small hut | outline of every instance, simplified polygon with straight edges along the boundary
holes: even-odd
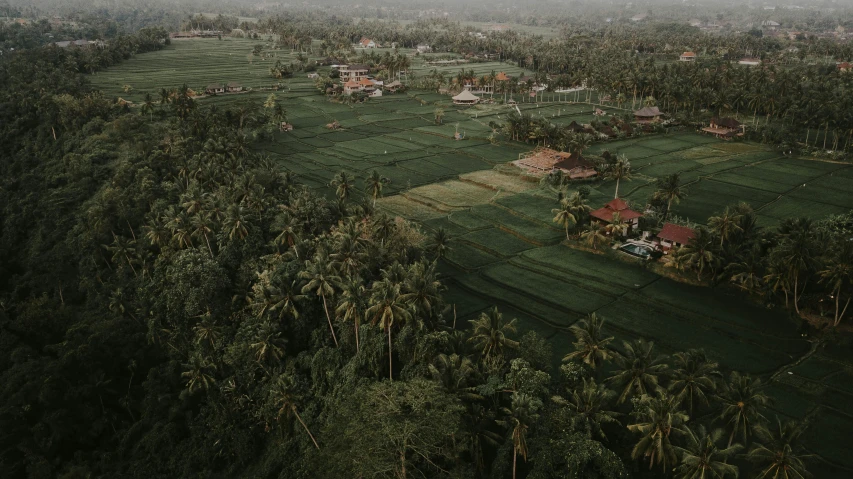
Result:
[[[686,52],[682,53],[679,59],[680,61],[685,62],[691,62],[695,61],[697,56],[695,52],[689,51]]]
[[[477,104],[480,100],[480,98],[470,92],[466,90],[457,95],[452,98],[454,104],[459,105],[473,105]]]
[[[393,93],[397,91],[403,87],[403,86],[399,81],[395,80],[394,81],[382,86],[385,90]]]
[[[207,94],[215,94],[224,93],[225,91],[225,86],[221,84],[211,84],[206,87],[205,92]]]
[[[234,92],[239,92],[243,91],[243,88],[239,83],[235,82],[229,82],[226,87],[227,92],[231,93]]]
[[[647,123],[659,121],[663,114],[658,107],[655,106],[651,107],[645,107],[641,109],[634,112],[635,121],[642,123]]]

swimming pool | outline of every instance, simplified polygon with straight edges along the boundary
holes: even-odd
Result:
[[[618,248],[621,252],[643,259],[649,259],[653,250],[648,247],[631,243],[626,243]]]

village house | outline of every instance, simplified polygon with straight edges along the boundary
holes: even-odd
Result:
[[[678,248],[687,245],[696,235],[695,231],[688,227],[676,225],[672,223],[666,223],[657,235],[659,247],[666,253],[668,251],[673,248]]]
[[[639,123],[650,123],[659,121],[663,114],[656,105],[652,107],[645,107],[641,109],[634,112],[635,121]]]
[[[463,85],[463,89],[470,92],[474,94],[488,94],[493,93],[493,86],[489,84],[483,84],[477,80],[466,80]]]
[[[473,105],[477,104],[480,100],[480,98],[476,96],[469,91],[463,90],[461,93],[453,97],[452,98],[454,105]]]
[[[634,22],[638,22],[643,20],[647,18],[647,14],[638,14],[634,16],[629,19]]]
[[[338,65],[338,69],[340,76],[341,83],[345,83],[352,80],[357,82],[364,78],[366,78],[369,70],[366,65],[356,64],[352,65]]]
[[[349,80],[343,84],[343,94],[350,95],[355,92],[362,90],[362,87],[358,81],[353,80]]]
[[[399,89],[403,88],[403,85],[397,80],[393,81],[393,82],[383,85],[384,90],[392,93],[396,93]]]
[[[369,39],[370,38],[363,37],[359,42],[359,46],[362,48],[378,48],[379,44],[373,40]]]
[[[593,163],[582,156],[567,152],[561,152],[548,148],[543,147],[537,148],[530,152],[519,154],[519,159],[513,162],[517,166],[524,168],[535,174],[541,174],[552,173],[558,171],[572,179],[584,179],[594,177],[598,174]]]
[[[850,72],[853,67],[853,64],[852,64],[848,62],[842,62],[837,64],[837,67],[839,71],[844,72]]]
[[[597,176],[598,174],[593,163],[580,155],[572,153],[563,153],[560,160],[554,164],[554,168],[561,171],[571,179],[585,179]]]
[[[226,91],[230,93],[239,92],[243,91],[243,88],[239,83],[231,81],[233,82],[229,82],[226,86]]]
[[[756,58],[744,58],[737,62],[739,63],[737,64],[751,66],[756,66],[761,64],[761,60]]]
[[[601,223],[612,224],[615,222],[619,222],[625,225],[626,232],[630,231],[639,226],[639,218],[643,216],[641,213],[631,210],[626,202],[618,197],[609,202],[602,208],[595,210],[590,213],[590,217],[595,221]]]
[[[206,87],[205,92],[207,94],[217,94],[224,93],[225,91],[225,86],[222,84],[216,83],[218,84],[211,84]]]
[[[764,27],[772,31],[775,31],[780,25],[780,23],[771,20],[767,20],[762,22],[762,27]]]
[[[315,79],[319,78],[319,74],[315,73],[308,73],[307,76],[308,79]]]
[[[416,46],[416,50],[420,53],[427,53],[431,52],[431,48],[430,45],[426,44],[420,44]]]
[[[682,53],[679,59],[679,61],[686,62],[692,62],[696,60],[696,53],[695,53],[691,51],[687,51],[687,52]]]
[[[701,128],[703,132],[713,135],[717,138],[726,140],[730,140],[736,136],[743,136],[743,125],[738,121],[733,118],[727,118],[716,117],[712,118],[708,127]]]
[[[79,40],[55,42],[55,45],[60,48],[77,47],[87,47],[95,43],[82,39]]]

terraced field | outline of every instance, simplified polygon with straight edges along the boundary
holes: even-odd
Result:
[[[690,348],[703,348],[724,367],[758,375],[769,381],[769,393],[776,397],[772,412],[797,419],[813,414],[818,425],[839,427],[838,439],[853,432],[853,418],[847,405],[853,398],[849,382],[853,374],[853,357],[836,350],[816,351],[784,312],[764,308],[733,292],[686,285],[658,276],[639,263],[610,251],[599,255],[562,246],[563,232],[551,221],[556,199],[551,192],[504,169],[467,173],[456,179],[420,187],[379,202],[390,211],[419,221],[429,230],[443,228],[456,238],[443,267],[460,320],[471,319],[492,305],[498,305],[508,317],[517,317],[523,331],[532,329],[550,339],[558,359],[573,349],[569,326],[593,311],[607,319],[606,329],[619,341],[642,337],[654,340],[660,349],[670,353]],[[853,207],[842,193],[853,170],[850,166],[781,157],[749,143],[728,144],[690,133],[607,143],[594,148],[627,153],[637,171],[634,181],[624,182],[619,190],[642,205],[651,193],[650,182],[659,175],[680,172],[689,184],[689,197],[677,208],[677,213],[703,223],[709,215],[736,201],[747,200],[757,208],[765,224],[774,224],[781,218],[803,214],[814,218]],[[853,464],[842,448],[823,448],[825,440],[812,432],[808,444],[821,447],[820,456],[828,462],[815,465],[816,477],[846,477]],[[590,183],[592,206],[599,206],[613,197],[613,182]],[[445,190],[464,192],[468,202],[459,202],[455,195],[442,194]],[[802,192],[823,192],[803,199]],[[807,211],[796,206],[806,199]]]
[[[846,438],[853,434],[853,386],[853,353],[839,347],[816,351],[785,314],[763,308],[725,291],[689,286],[662,278],[632,260],[574,250],[561,244],[565,232],[551,222],[556,195],[502,164],[531,149],[526,144],[489,142],[489,121],[501,122],[511,110],[509,106],[483,105],[466,109],[453,108],[447,96],[429,92],[389,95],[354,106],[332,103],[316,93],[309,78],[287,79],[276,93],[296,129],[275,136],[273,141],[256,145],[309,186],[332,195],[328,182],[341,170],[349,173],[360,182],[374,169],[391,180],[377,206],[390,213],[417,221],[428,231],[444,228],[454,237],[453,248],[440,268],[451,287],[446,299],[455,306],[460,323],[497,304],[507,317],[518,317],[522,330],[534,330],[551,340],[558,360],[572,349],[569,327],[591,311],[606,317],[606,329],[620,341],[644,336],[668,353],[700,346],[727,368],[751,372],[769,380],[776,414],[799,418],[816,414],[808,441],[813,445],[822,444],[815,477],[853,477],[853,460],[845,451]],[[619,195],[642,206],[653,192],[654,179],[678,171],[688,186],[688,198],[675,207],[675,213],[699,223],[734,202],[747,201],[758,211],[762,225],[773,226],[782,218],[803,215],[816,218],[853,209],[850,185],[853,180],[853,166],[785,157],[751,143],[725,143],[690,131],[600,143],[589,149],[587,154],[624,153],[632,163],[635,179],[621,183]],[[212,82],[238,81],[256,91],[202,99],[222,107],[261,104],[270,92],[258,90],[274,83],[267,71],[275,59],[248,61],[247,54],[256,41],[228,39],[178,42],[162,52],[138,56],[116,68],[91,77],[94,84],[109,94],[137,101],[147,92],[186,83],[195,89]],[[593,105],[528,101],[519,105],[522,110],[557,123],[590,122]],[[598,207],[614,197],[614,182],[589,182],[591,206]],[[494,70],[517,74],[521,72],[496,63],[473,65],[478,75]],[[438,105],[445,108],[444,125],[435,125],[432,114]],[[332,132],[323,126],[337,119],[343,129]],[[428,68],[417,60],[413,72]],[[461,66],[445,67],[448,73],[457,73]],[[121,89],[126,83],[134,87],[128,95]],[[464,134],[465,140],[453,140],[455,132]]]

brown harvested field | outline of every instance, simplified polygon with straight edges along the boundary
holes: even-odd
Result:
[[[492,170],[486,170],[482,171],[477,171],[460,175],[460,180],[473,183],[499,191],[504,191],[518,193],[534,189],[538,187],[538,183],[526,180],[522,177]]]

